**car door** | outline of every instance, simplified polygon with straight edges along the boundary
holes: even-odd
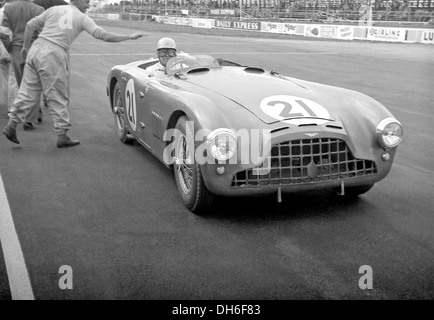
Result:
[[[160,84],[161,77],[147,77],[142,83],[138,93],[138,102],[141,106],[141,112],[139,116],[139,123],[142,128],[144,134],[143,138],[145,143],[155,151],[158,149],[160,144],[162,144],[164,129],[163,125],[165,100],[167,98],[164,86]]]
[[[144,116],[142,115],[145,111],[145,108],[143,100],[144,92],[143,76],[139,69],[128,69],[121,74],[123,88],[122,92],[124,93],[122,98],[124,103],[125,113],[125,122],[130,132],[139,140],[146,141],[145,125],[139,120]]]

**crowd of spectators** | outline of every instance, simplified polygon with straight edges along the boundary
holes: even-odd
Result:
[[[250,0],[242,6],[242,13],[245,17],[274,19],[279,18],[296,18],[310,20],[328,19],[333,18],[346,20],[358,20],[368,0],[260,0]],[[215,9],[225,9],[223,14],[239,16],[240,5],[239,0],[154,0],[135,1],[122,1],[118,3],[106,5],[96,11],[111,13],[144,14],[175,15],[182,16],[187,9],[190,16],[209,16],[216,15]],[[391,21],[420,21],[425,22],[434,20],[434,0],[372,0],[373,19]]]

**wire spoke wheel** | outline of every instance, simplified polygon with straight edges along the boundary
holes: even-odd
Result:
[[[120,90],[116,90],[114,100],[115,98],[115,105],[114,103],[115,109],[115,118],[118,130],[122,132],[125,128],[125,122],[124,109],[122,103]]]
[[[194,156],[195,152],[194,145],[189,145],[189,140],[186,136],[186,127],[188,119],[186,116],[180,116],[175,127],[178,133],[175,137],[174,145],[175,147],[175,151],[173,156],[175,161],[173,167],[177,187],[185,205],[190,211],[198,215],[204,215],[207,213],[213,202],[214,196],[207,188],[203,180],[200,166],[194,160]]]
[[[188,164],[189,162],[189,155],[191,154],[188,145],[185,135],[182,135],[179,139],[176,148],[176,156],[178,163],[178,167],[177,172],[180,183],[182,189],[185,194],[190,194],[192,186],[193,178],[193,173],[192,164]]]
[[[126,127],[125,108],[122,99],[122,92],[118,83],[114,86],[113,97],[113,108],[114,118],[118,136],[121,141],[126,144],[131,144],[135,139],[131,138]]]

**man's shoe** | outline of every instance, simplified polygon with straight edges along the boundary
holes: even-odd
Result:
[[[8,124],[3,130],[3,134],[5,135],[7,139],[14,143],[19,144],[20,144],[20,142],[17,137],[16,133],[16,129],[12,127]]]
[[[24,131],[30,131],[36,129],[35,125],[33,123],[29,122],[25,123],[23,123],[23,127]]]
[[[43,120],[43,115],[41,107],[39,109],[39,113],[38,120],[37,118],[38,123],[41,123]]]
[[[63,148],[72,147],[76,146],[80,144],[80,141],[76,140],[72,140],[66,135],[59,135],[58,138],[57,143],[57,147],[59,148]]]

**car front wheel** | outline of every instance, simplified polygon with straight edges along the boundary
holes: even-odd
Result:
[[[200,167],[194,160],[194,146],[188,143],[189,139],[186,138],[186,124],[188,120],[187,116],[183,116],[178,119],[175,129],[177,128],[174,143],[175,148],[174,153],[174,160],[173,169],[178,190],[187,208],[194,213],[198,215],[202,215],[206,214],[208,209],[212,206],[214,195],[207,189],[202,177]]]
[[[122,142],[127,144],[131,144],[134,140],[129,134],[127,129],[125,125],[125,110],[124,105],[122,101],[122,95],[119,83],[116,83],[113,93],[113,108],[114,118],[118,136]]]

